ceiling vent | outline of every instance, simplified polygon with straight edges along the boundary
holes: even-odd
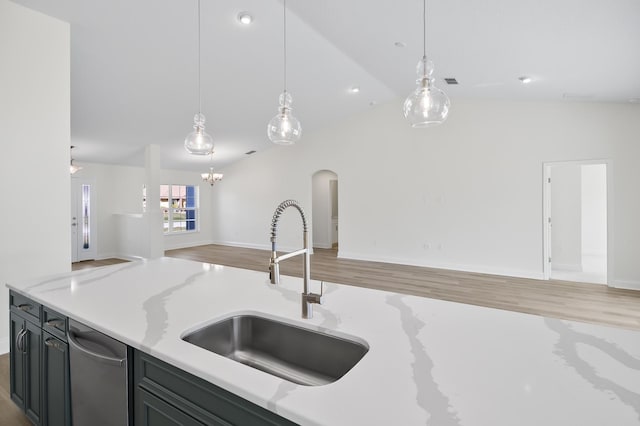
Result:
[[[444,78],[445,82],[449,85],[457,85],[458,83],[458,81],[454,78]]]
[[[251,150],[247,152],[244,154],[249,155],[254,154],[256,151],[257,150]]]

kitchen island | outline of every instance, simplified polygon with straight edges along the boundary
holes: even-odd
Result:
[[[302,279],[282,276],[280,286],[269,285],[267,273],[170,258],[161,258],[63,274],[7,285],[14,291],[154,357],[296,423],[307,425],[523,425],[640,425],[640,332],[587,324],[330,283],[325,283],[324,306],[315,305],[313,319],[301,320]],[[352,337],[367,344],[370,351],[346,374],[336,382],[321,386],[300,386],[182,341],[181,336],[206,324],[241,313],[254,313],[309,328]],[[312,291],[320,292],[320,283],[312,280]]]

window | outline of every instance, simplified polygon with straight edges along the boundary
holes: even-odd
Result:
[[[160,205],[163,215],[163,228],[165,233],[195,232],[198,228],[197,223],[199,202],[198,199],[198,187],[191,185],[160,185]]]

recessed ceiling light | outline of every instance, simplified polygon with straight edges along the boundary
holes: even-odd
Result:
[[[523,84],[527,84],[531,82],[532,82],[532,78],[527,76],[522,76],[517,79]]]
[[[353,86],[349,88],[349,92],[353,94],[355,94],[360,92],[360,88],[357,86]]]
[[[253,19],[252,15],[251,15],[247,12],[240,12],[237,17],[237,18],[240,23],[244,25],[248,25],[252,23]]]
[[[400,41],[396,41],[394,44],[396,47],[401,48],[406,47],[406,43]]]

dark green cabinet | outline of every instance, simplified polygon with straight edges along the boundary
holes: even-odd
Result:
[[[39,326],[27,321],[26,326],[27,331],[23,342],[25,357],[25,379],[26,385],[25,390],[25,411],[28,418],[35,424],[40,424],[42,408],[41,368],[42,352],[41,346],[42,340],[42,330]]]
[[[219,387],[142,352],[135,350],[133,355],[134,399],[135,426],[206,425],[210,426],[225,425],[260,426],[293,425],[296,424]]]
[[[138,400],[139,414],[135,423],[137,425],[170,426],[202,426],[206,424],[197,420],[170,404],[141,388],[137,391],[136,396]]]
[[[53,426],[67,426],[71,425],[70,414],[69,367],[68,348],[66,341],[66,318],[17,293],[10,292],[10,390],[11,398],[18,407],[22,409],[34,425]],[[48,318],[43,325],[43,318]]]
[[[129,424],[140,426],[194,426],[198,425],[215,426],[241,425],[246,426],[288,426],[296,424],[204,380],[137,350],[128,348],[129,378]],[[19,294],[10,291],[10,336],[11,340],[10,361],[10,386],[11,398],[25,413],[35,426],[70,426],[72,422],[70,387],[69,347],[67,342],[68,318]]]
[[[42,348],[43,364],[42,384],[43,388],[43,425],[59,426],[71,425],[69,382],[68,344],[47,332],[43,332],[43,344]]]
[[[41,416],[41,350],[42,330],[38,325],[13,312],[10,314],[11,330],[11,341],[10,360],[11,364],[10,379],[11,398],[25,413],[34,424],[40,424]]]
[[[17,406],[24,411],[25,403],[25,389],[26,385],[25,380],[25,371],[26,367],[25,360],[25,356],[22,342],[26,333],[26,321],[21,317],[12,312],[10,314],[10,340],[11,344],[10,351],[10,390],[11,398]]]

